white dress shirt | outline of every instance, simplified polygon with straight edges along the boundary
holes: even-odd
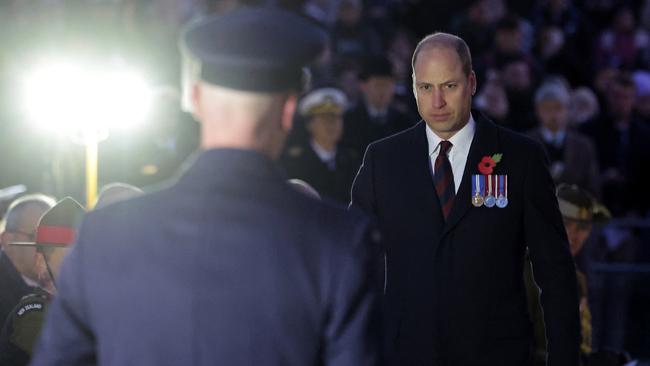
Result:
[[[470,113],[469,121],[466,125],[449,139],[452,145],[448,153],[448,157],[451,165],[454,178],[455,192],[457,193],[461,183],[470,148],[472,143],[476,127],[475,121]],[[428,142],[428,149],[432,170],[433,171],[435,166],[435,162],[440,150],[440,142],[443,141],[427,124],[426,129],[426,135]]]

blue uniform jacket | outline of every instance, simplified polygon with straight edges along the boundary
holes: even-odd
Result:
[[[304,196],[288,186],[271,161],[256,152],[230,149],[216,149],[203,152],[173,186],[148,195],[89,213],[81,226],[77,244],[64,262],[58,285],[59,293],[52,305],[32,364],[37,365],[263,365],[377,365],[381,335],[379,330],[374,249],[370,244],[369,223],[365,215],[340,209]]]

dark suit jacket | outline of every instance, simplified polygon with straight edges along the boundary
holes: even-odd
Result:
[[[17,305],[21,298],[31,292],[31,288],[25,283],[20,274],[16,269],[7,255],[2,251],[0,251],[0,324],[4,324],[4,323],[12,309]]]
[[[562,159],[563,169],[556,174],[553,178],[556,183],[562,183],[575,184],[597,196],[600,196],[600,185],[598,161],[594,144],[590,138],[575,131],[567,130],[564,142]],[[543,134],[539,128],[530,131],[529,136],[543,143]]]
[[[338,201],[348,203],[350,199],[350,192],[353,181],[360,165],[360,156],[354,150],[343,147],[338,147],[335,159],[336,163],[335,169],[331,170],[318,156],[314,151],[309,143],[289,148],[283,157],[281,162],[289,178],[295,178],[303,180],[308,183],[322,195]]]
[[[549,340],[549,365],[577,365],[579,338],[578,304],[575,271],[542,148],[531,140],[498,126],[482,117],[477,119],[476,131],[455,202],[447,222],[443,220],[441,209],[432,180],[424,122],[398,134],[370,145],[353,187],[353,202],[375,216],[386,240],[387,279],[385,310],[389,356],[394,365],[446,365],[461,366],[478,365],[521,366],[529,360],[532,335],[523,280],[524,250],[529,246],[537,281],[543,290],[542,299]],[[482,157],[502,152],[503,158],[492,174],[508,174],[509,205],[505,208],[473,207],[471,203],[471,174],[479,174],[477,166]]]
[[[293,190],[276,171],[275,165],[260,154],[244,150],[215,149],[202,153],[176,184],[167,189],[89,213],[81,226],[78,241],[63,265],[58,286],[59,293],[50,309],[32,365],[81,365],[90,361],[105,365],[376,365],[380,340],[376,292],[369,276],[370,248],[365,238],[369,223],[363,214],[343,210],[311,199]]]
[[[393,107],[389,107],[383,123],[374,122],[370,116],[365,103],[361,101],[356,106],[345,113],[344,118],[344,133],[341,141],[341,145],[354,149],[361,156],[371,142],[378,140],[399,132],[412,126],[413,120]]]

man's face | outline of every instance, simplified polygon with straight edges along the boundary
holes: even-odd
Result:
[[[454,49],[435,47],[421,50],[418,55],[414,67],[414,93],[416,98],[419,114],[431,129],[439,136],[444,139],[450,138],[468,122],[471,108],[471,97],[476,87],[476,79],[473,71],[468,75],[464,74],[459,56]]]
[[[593,225],[589,222],[579,221],[571,219],[564,218],[564,224],[570,246],[570,249],[572,256],[576,256],[581,250],[590,234]]]
[[[3,248],[11,259],[18,272],[34,281],[38,281],[38,274],[40,270],[37,265],[37,253],[34,247],[13,246],[8,243],[15,242],[33,242],[35,238],[35,234],[36,228],[41,217],[47,209],[41,205],[31,204],[25,208],[15,227],[6,229],[2,236]]]
[[[395,90],[395,82],[392,77],[384,76],[373,76],[360,84],[366,101],[371,107],[381,110],[385,109],[389,106],[393,99]]]
[[[551,131],[555,132],[562,129],[566,126],[568,118],[568,109],[563,103],[557,100],[547,99],[537,103],[536,108],[537,115],[542,125],[543,126]]]
[[[342,136],[343,128],[343,122],[341,114],[328,113],[326,114],[319,114],[312,117],[307,127],[312,138],[312,139],[322,147],[327,148],[334,148]]]

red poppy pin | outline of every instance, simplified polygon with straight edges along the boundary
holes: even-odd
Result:
[[[491,156],[484,156],[478,165],[478,169],[480,173],[484,175],[488,175],[492,174],[494,167],[501,161],[503,154],[499,153],[500,154],[495,154]]]

